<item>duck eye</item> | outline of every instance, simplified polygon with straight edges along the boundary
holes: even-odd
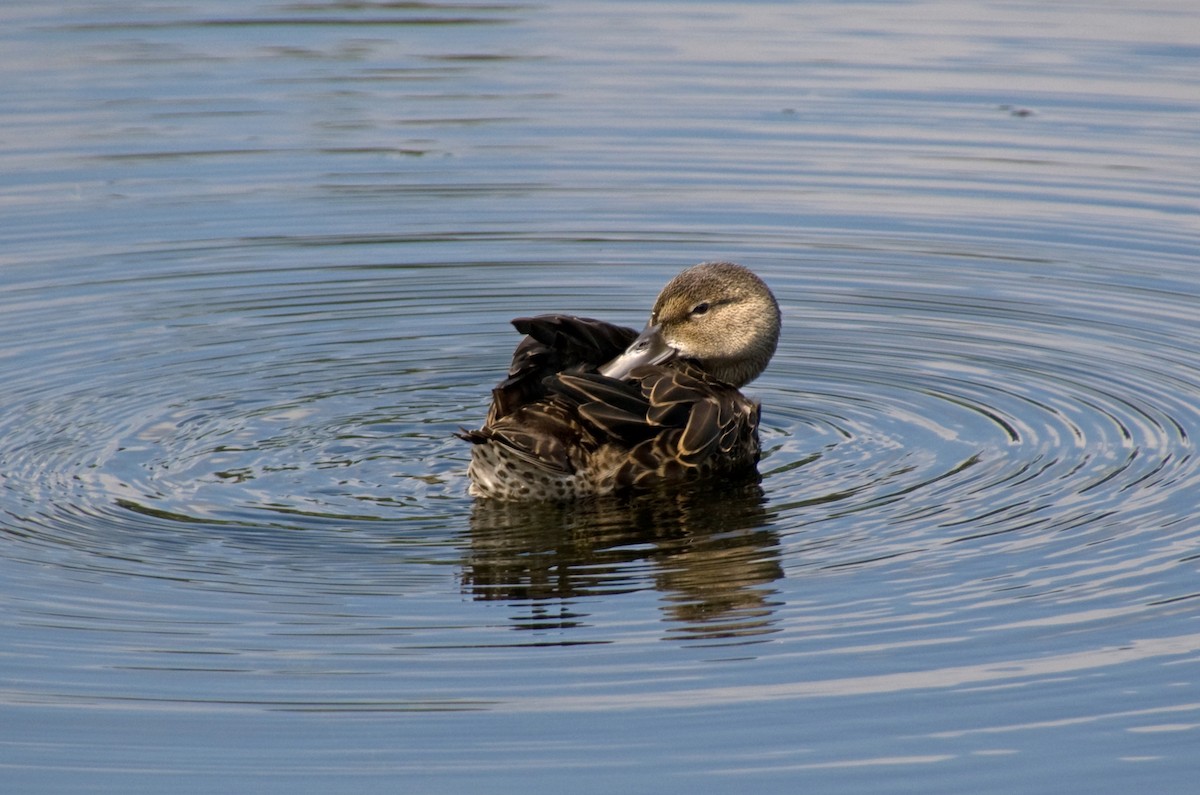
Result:
[[[691,313],[693,316],[704,315],[710,308],[710,304],[707,302],[702,302],[692,308]]]

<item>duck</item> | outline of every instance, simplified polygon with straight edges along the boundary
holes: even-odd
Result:
[[[779,303],[764,281],[750,270],[733,262],[711,261],[687,268],[670,280],[656,298],[643,331],[590,318],[556,313],[514,319],[511,324],[524,336],[515,349],[508,375],[492,391],[492,399],[483,427],[456,434],[472,445],[468,471],[470,496],[510,501],[533,500],[564,501],[710,482],[743,481],[757,476],[761,405],[739,391],[763,372],[777,348],[781,327]]]

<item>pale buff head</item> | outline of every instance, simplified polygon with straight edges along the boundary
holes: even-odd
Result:
[[[738,387],[756,378],[766,367],[777,346],[782,319],[776,299],[763,281],[749,270],[737,264],[725,262],[705,262],[683,271],[665,286],[656,300],[647,327],[625,353],[600,369],[607,375],[623,377],[636,366],[663,362],[676,357],[693,361],[716,378]]]

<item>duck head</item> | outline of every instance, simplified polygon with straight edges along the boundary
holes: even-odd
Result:
[[[744,385],[762,373],[776,349],[780,332],[781,318],[777,301],[765,283],[748,269],[729,262],[705,262],[683,271],[665,286],[656,300],[647,326],[625,352],[599,369],[603,375],[625,379],[635,367],[664,363],[675,358],[690,360],[714,377],[736,387]]]

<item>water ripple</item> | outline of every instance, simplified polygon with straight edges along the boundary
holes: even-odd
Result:
[[[320,776],[453,774],[431,787],[577,790],[586,777],[620,791],[694,786],[697,775],[739,775],[755,790],[834,791],[886,790],[901,763],[921,790],[1004,792],[1070,779],[1103,793],[1132,778],[1161,792],[1187,789],[1195,745],[1200,394],[1195,166],[1196,52],[1183,7],[1089,8],[1086,26],[1068,4],[874,4],[866,16],[834,3],[670,5],[314,2],[243,9],[205,1],[189,6],[5,5],[0,258],[0,559],[5,771],[22,791],[93,789],[229,789],[232,777],[320,787]],[[786,328],[775,362],[749,389],[764,405],[762,482],[746,488],[561,505],[491,506],[465,496],[467,451],[452,432],[479,421],[516,340],[509,317],[560,310],[640,325],[658,288],[681,267],[706,258],[734,258],[761,273],[780,296]]]
[[[507,333],[499,320],[515,301],[504,292],[473,293],[478,264],[436,268],[268,269],[57,285],[43,280],[15,315],[23,328],[38,328],[40,366],[9,383],[13,402],[5,421],[8,512],[27,543],[61,545],[100,554],[129,545],[151,569],[194,554],[187,540],[209,551],[208,576],[245,586],[242,561],[210,543],[220,537],[243,554],[275,554],[316,543],[352,556],[410,533],[413,559],[445,553],[452,539],[424,536],[462,506],[464,452],[450,432],[481,414],[489,381],[502,364]],[[1093,280],[1086,295],[1077,274],[1040,278],[1033,290],[996,277],[990,262],[977,258],[955,264],[967,289],[942,290],[918,276],[900,290],[882,288],[884,272],[866,264],[835,274],[818,269],[777,271],[788,329],[776,361],[756,389],[766,407],[764,484],[792,568],[869,566],[919,553],[933,560],[968,542],[1051,545],[1058,534],[1108,537],[1123,517],[1155,515],[1165,525],[1198,477],[1189,429],[1197,426],[1198,368],[1190,341],[1169,324],[1186,295],[1142,292]],[[636,589],[671,570],[658,538],[650,571],[632,566],[617,579]],[[566,566],[566,581],[542,595],[573,593],[588,578],[589,554]],[[91,331],[89,339],[63,338],[57,316],[66,302]],[[461,293],[472,314],[422,301],[434,284]],[[630,305],[614,284],[592,297],[600,305]],[[617,542],[648,518],[619,513]],[[575,516],[602,540],[602,519]],[[828,522],[840,530],[833,538],[812,539]],[[929,267],[944,270],[954,257],[942,256]],[[518,593],[527,572],[501,594]],[[1069,283],[1073,299],[1064,306],[1061,289]]]

